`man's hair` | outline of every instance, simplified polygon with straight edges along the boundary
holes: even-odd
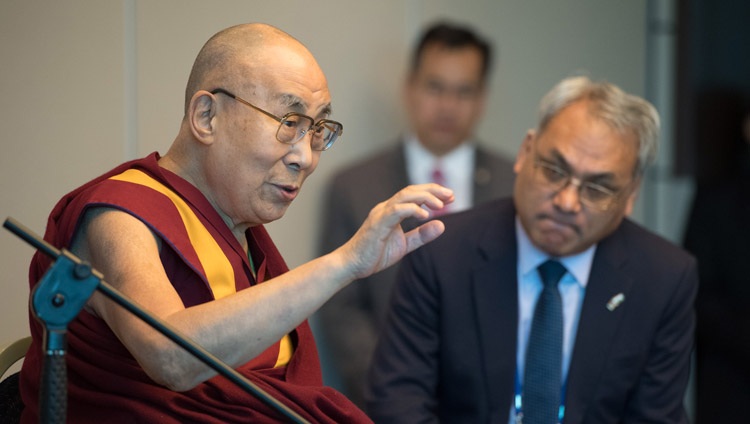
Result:
[[[659,115],[654,106],[643,98],[626,93],[618,87],[605,81],[595,82],[584,76],[566,78],[560,82],[542,98],[539,108],[539,121],[536,132],[541,135],[553,118],[569,105],[581,100],[586,100],[589,104],[589,114],[621,133],[626,133],[630,132],[636,136],[638,141],[638,160],[633,173],[638,177],[642,176],[646,169],[655,161],[657,152],[660,123]]]
[[[418,69],[421,63],[422,54],[427,46],[436,45],[442,46],[449,49],[459,49],[471,47],[478,49],[483,59],[481,76],[484,81],[488,74],[492,64],[492,47],[488,41],[484,39],[469,27],[443,21],[434,24],[427,28],[420,39],[413,53],[411,65],[411,71],[414,72]]]

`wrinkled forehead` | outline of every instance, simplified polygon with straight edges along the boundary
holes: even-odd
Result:
[[[325,117],[330,115],[331,109],[331,97],[326,78],[322,71],[312,57],[307,55],[292,54],[269,55],[263,58],[254,57],[244,61],[237,67],[234,82],[240,96],[247,96],[249,100],[261,100],[280,107],[277,111],[304,113],[316,117]]]

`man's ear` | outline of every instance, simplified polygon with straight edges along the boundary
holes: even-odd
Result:
[[[533,142],[536,136],[536,129],[529,129],[527,132],[525,137],[519,148],[514,165],[514,171],[517,175],[521,170],[525,160],[533,154]]]
[[[216,96],[209,92],[201,90],[195,93],[190,101],[187,113],[187,118],[192,133],[195,138],[202,143],[207,144],[213,143],[215,132],[215,118],[217,106]]]
[[[631,190],[632,190],[628,195],[624,212],[625,216],[630,216],[633,210],[639,194],[641,181],[640,178],[642,177],[638,177],[638,179],[633,182],[634,186]]]

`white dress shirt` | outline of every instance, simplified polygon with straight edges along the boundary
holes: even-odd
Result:
[[[432,172],[438,163],[445,179],[445,185],[454,191],[455,201],[448,206],[448,212],[457,212],[472,207],[473,199],[473,181],[475,157],[475,144],[470,142],[464,142],[452,151],[441,157],[436,157],[423,146],[414,135],[405,137],[405,157],[408,177],[411,184],[422,184],[432,182]]]

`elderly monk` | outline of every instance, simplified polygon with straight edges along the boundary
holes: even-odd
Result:
[[[201,345],[303,417],[314,422],[366,422],[370,420],[340,393],[322,385],[316,348],[306,318],[345,285],[390,266],[407,253],[438,237],[445,230],[442,222],[430,221],[404,234],[399,223],[406,218],[425,219],[454,199],[451,191],[436,184],[409,186],[375,207],[354,237],[332,252],[290,271],[262,225],[281,218],[319,162],[321,152],[329,148],[343,131],[343,125],[330,119],[332,108],[326,78],[310,52],[300,42],[276,28],[261,24],[246,24],[225,29],[211,38],[197,56],[187,85],[183,119],[176,138],[165,156],[157,153],[124,164],[64,196],[51,213],[45,239],[57,247],[68,248],[103,273],[107,281],[151,313]],[[147,422],[176,423],[279,422],[282,414],[239,388],[98,292],[68,328],[68,422]],[[22,422],[38,422],[42,337],[41,324],[31,319],[33,342],[22,369],[21,392],[26,406]],[[47,258],[37,253],[31,265],[30,282],[36,284],[51,264]]]

